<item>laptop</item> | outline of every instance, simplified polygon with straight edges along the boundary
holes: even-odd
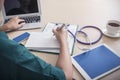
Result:
[[[21,28],[18,30],[25,29],[31,29],[40,28],[41,26],[41,9],[40,0],[5,0],[3,9],[2,10],[2,11],[4,22],[5,23],[15,16],[19,16],[18,17],[25,20],[26,24]]]

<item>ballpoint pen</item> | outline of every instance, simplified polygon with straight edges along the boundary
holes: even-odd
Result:
[[[63,25],[58,29],[60,30],[65,27],[65,24],[61,24]]]
[[[65,24],[62,24],[61,28],[60,26],[59,29],[56,30],[60,30],[64,28],[65,26]],[[54,34],[53,35],[54,37]]]

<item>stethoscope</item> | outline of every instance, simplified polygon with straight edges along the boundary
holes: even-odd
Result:
[[[67,30],[72,36],[75,40],[76,41],[81,44],[87,45],[91,45],[96,43],[100,41],[103,35],[102,31],[97,27],[95,26],[85,26],[81,28],[78,30],[77,31],[75,35],[71,32],[73,31],[71,31],[67,28],[71,25],[67,24],[66,26]],[[86,37],[88,37],[87,33],[82,30],[86,29],[87,28],[92,28],[98,30],[98,31],[100,34],[98,38],[94,41],[84,42],[77,38],[76,35],[78,34],[82,34]],[[58,25],[57,22],[56,25]]]
[[[83,27],[75,33],[77,34],[75,35],[68,29],[67,31],[74,37],[74,38],[77,42],[85,45],[91,45],[96,43],[100,41],[102,37],[103,34],[101,30],[97,27],[93,26],[85,26]],[[77,38],[76,35],[78,34],[82,34],[86,37],[88,37],[87,33],[82,30],[86,29],[87,28],[92,28],[98,30],[100,34],[98,38],[99,39],[95,39],[97,40],[90,42],[92,41],[88,42],[84,42]]]

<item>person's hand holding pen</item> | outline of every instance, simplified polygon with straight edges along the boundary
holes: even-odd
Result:
[[[67,40],[68,34],[67,33],[67,29],[65,28],[65,24],[61,24],[63,25],[61,27],[57,27],[57,29],[53,29],[53,32],[57,39],[60,43],[62,42],[66,42]]]

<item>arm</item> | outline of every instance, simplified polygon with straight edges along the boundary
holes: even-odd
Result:
[[[17,16],[11,19],[10,21],[7,22],[7,23],[0,27],[0,31],[11,31],[11,30],[15,30],[23,26],[25,23],[20,23],[21,21],[25,21],[23,19],[19,19]],[[19,23],[20,23],[20,24]]]
[[[1,71],[0,74],[1,75],[0,80],[10,80],[8,79],[15,80],[13,79],[20,80],[66,80],[63,70],[60,69],[60,68],[52,66],[52,65],[47,63],[43,60],[34,55],[27,49],[22,45],[19,44],[9,39],[5,33],[6,32],[0,32],[0,53],[1,51],[0,56],[0,64],[1,62],[0,71]],[[9,69],[8,67],[9,64]]]
[[[68,37],[67,32],[68,31],[64,28],[60,30],[59,29],[58,27],[56,30],[54,28],[53,32],[56,36],[56,37],[58,40],[60,44],[60,53],[57,61],[56,66],[62,69],[64,72],[67,80],[72,80],[72,73],[73,75],[72,67],[72,63],[69,50],[68,46],[67,35]]]

